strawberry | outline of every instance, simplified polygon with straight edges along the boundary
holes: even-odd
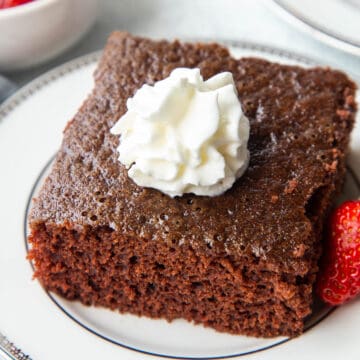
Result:
[[[317,289],[320,296],[324,301],[332,305],[339,305],[360,293],[360,200],[345,201],[341,206],[336,209],[330,218],[330,232],[328,242],[326,245],[322,266],[319,273],[317,285]]]
[[[13,7],[27,3],[32,1],[34,0],[0,0],[0,9],[8,8]]]

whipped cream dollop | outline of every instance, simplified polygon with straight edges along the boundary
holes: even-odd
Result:
[[[112,134],[120,135],[120,142],[118,148],[119,160],[128,170],[128,175],[138,186],[155,188],[173,197],[189,193],[199,195],[216,196],[226,191],[245,171],[249,161],[249,153],[247,146],[249,135],[249,122],[243,113],[237,94],[232,74],[228,72],[222,72],[204,81],[199,69],[177,68],[165,79],[157,82],[152,86],[144,84],[127,103],[127,111],[111,129]]]

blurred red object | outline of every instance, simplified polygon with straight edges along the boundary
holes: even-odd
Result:
[[[30,2],[35,1],[33,0],[0,0],[0,9],[3,9],[17,6]]]

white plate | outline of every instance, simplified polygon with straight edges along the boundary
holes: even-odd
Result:
[[[356,55],[360,55],[360,0],[300,0],[273,0],[280,15],[284,15],[285,18],[302,30],[307,32],[318,39],[325,42],[330,45],[351,53]]]
[[[93,86],[92,75],[99,53],[86,56],[66,64],[44,75],[23,88],[0,107],[0,209],[1,229],[0,252],[0,331],[34,359],[134,359],[147,358],[146,353],[171,357],[194,358],[253,357],[255,352],[264,359],[287,359],[290,353],[294,360],[310,358],[316,353],[328,359],[342,358],[355,359],[360,358],[360,349],[357,345],[357,338],[360,331],[360,302],[356,300],[328,314],[328,309],[320,308],[308,324],[309,330],[298,338],[291,340],[285,338],[261,339],[223,334],[179,320],[170,324],[162,320],[154,320],[128,315],[122,315],[108,310],[84,306],[76,302],[69,302],[44,291],[37,281],[32,281],[32,268],[26,258],[26,243],[23,236],[26,231],[26,213],[29,201],[43,177],[53,156],[60,145],[62,130]],[[253,55],[265,57],[276,61],[307,66],[313,64],[311,60],[290,53],[253,44],[227,42],[236,56]],[[352,139],[349,163],[354,175],[348,174],[345,197],[359,196],[360,160],[360,127],[358,122]]]

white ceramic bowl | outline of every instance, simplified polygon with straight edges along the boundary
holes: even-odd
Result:
[[[0,71],[6,71],[26,68],[32,66],[39,64],[57,55],[72,45],[84,35],[94,22],[97,14],[97,10],[98,0],[35,0],[35,1],[22,5],[16,7],[0,10]]]

